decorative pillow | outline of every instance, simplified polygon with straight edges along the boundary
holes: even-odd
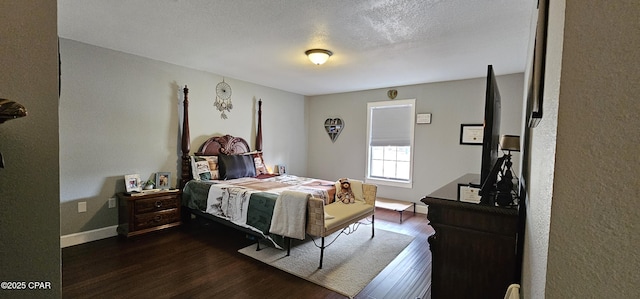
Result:
[[[255,163],[252,155],[218,155],[219,173],[220,179],[226,180],[231,179],[246,177],[256,177],[256,172]]]
[[[195,180],[215,180],[219,179],[218,164],[218,156],[191,156],[191,161],[192,175]]]
[[[261,152],[255,152],[257,153],[253,153],[252,155],[254,162],[256,171],[256,175],[265,174],[269,173],[268,172],[268,171],[264,162]]]

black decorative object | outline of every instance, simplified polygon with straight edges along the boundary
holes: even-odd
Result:
[[[512,170],[511,154],[512,150],[516,152],[520,151],[520,147],[519,136],[509,135],[502,135],[500,141],[500,146],[503,151],[508,151],[505,155],[504,165],[500,173],[500,179],[496,185],[497,192],[496,199],[497,204],[501,206],[509,206],[514,204],[514,199],[518,196],[517,192],[514,188],[514,178]]]
[[[5,121],[22,117],[27,116],[27,111],[25,107],[19,103],[5,99],[0,99],[0,123],[4,123]]]
[[[503,167],[501,179],[497,182],[496,187],[497,191],[496,198],[496,203],[501,206],[507,206],[512,205],[514,200],[513,187],[513,177],[511,169],[512,164],[511,159],[511,155],[508,155]]]
[[[516,152],[520,151],[520,145],[519,136],[511,135],[501,135],[499,145],[502,150],[507,152],[503,156],[499,158],[493,166],[487,178],[482,185],[479,193],[482,197],[481,204],[494,206],[496,203],[501,206],[509,206],[514,205],[514,201],[518,196],[517,188],[518,184],[514,184],[514,177],[512,169],[511,154],[512,151]]]
[[[25,107],[19,103],[5,99],[0,98],[0,123],[4,123],[6,121],[27,116],[27,111]],[[5,168],[4,158],[0,152],[0,168]]]

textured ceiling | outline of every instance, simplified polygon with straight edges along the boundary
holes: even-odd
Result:
[[[485,76],[487,64],[493,64],[497,75],[522,72],[525,68],[532,14],[537,0],[420,0],[416,1],[384,0],[156,0],[58,0],[58,28],[60,37],[204,71],[304,95],[315,95],[480,77]],[[313,65],[303,53],[310,48],[324,48],[335,52],[328,62],[321,66]]]

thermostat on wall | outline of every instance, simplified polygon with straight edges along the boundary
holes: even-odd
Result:
[[[417,114],[416,121],[417,124],[430,124],[431,122],[431,113],[420,113],[422,114]]]

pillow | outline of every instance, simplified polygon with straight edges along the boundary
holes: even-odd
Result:
[[[354,193],[355,201],[365,202],[364,197],[363,189],[362,187],[363,181],[349,179],[349,181],[351,185],[352,192]],[[337,198],[337,194],[339,194],[341,190],[341,185],[339,180],[335,182],[336,192],[335,202],[339,202],[339,199]]]
[[[256,175],[267,174],[268,174],[268,171],[265,164],[263,159],[262,152],[258,151],[254,151],[252,152],[245,153],[242,155],[248,155],[252,156],[254,161],[256,173]]]
[[[225,180],[246,177],[256,177],[256,172],[255,163],[252,155],[218,155],[219,171],[219,178]]]
[[[256,175],[265,174],[269,173],[268,172],[261,153],[252,155],[253,157],[256,171]]]
[[[219,179],[218,166],[218,156],[191,156],[191,162],[192,176],[194,180],[215,180]]]

